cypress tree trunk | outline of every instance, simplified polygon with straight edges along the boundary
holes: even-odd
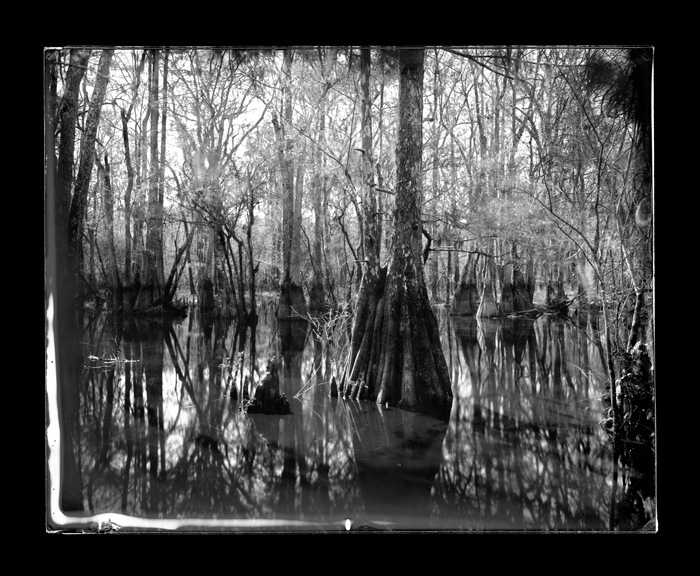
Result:
[[[93,92],[84,133],[81,143],[80,162],[73,195],[70,206],[69,225],[71,252],[74,259],[75,271],[81,274],[83,261],[82,239],[88,192],[95,159],[95,143],[101,110],[104,99],[109,78],[109,69],[114,50],[104,50],[100,58],[95,86]]]
[[[325,168],[326,158],[322,151],[326,145],[326,106],[327,94],[331,87],[330,72],[337,56],[337,49],[332,49],[324,54],[321,70],[324,82],[323,92],[320,97],[318,107],[318,146],[314,155],[314,163],[316,168],[312,183],[313,195],[314,229],[313,256],[313,277],[309,293],[309,311],[321,312],[325,310],[326,304],[326,293],[324,285],[325,279],[323,271],[324,243],[324,204],[327,196],[328,176]],[[332,294],[329,295],[332,300]]]
[[[296,190],[295,194],[295,172],[292,158],[293,142],[287,131],[287,126],[292,123],[293,117],[291,86],[291,71],[293,59],[293,50],[285,50],[282,74],[282,110],[284,118],[280,124],[274,116],[273,122],[278,142],[278,154],[283,182],[283,221],[282,228],[283,274],[278,311],[278,318],[282,319],[303,316],[307,311],[301,280],[299,263],[301,212],[301,195],[303,191],[303,167],[300,165],[297,175]]]
[[[433,78],[433,111],[432,109],[434,131],[432,137],[433,141],[432,156],[432,180],[431,184],[433,197],[437,198],[439,194],[439,150],[440,138],[439,99],[440,85],[437,49],[435,55]],[[439,297],[439,251],[435,251],[432,255],[430,262],[430,292],[431,302],[436,303]],[[442,231],[440,231],[440,225],[436,223],[433,229],[433,233],[436,238],[437,248],[440,248],[442,244]]]
[[[161,217],[157,231],[159,250],[157,254],[157,264],[158,276],[162,282],[165,278],[163,229],[162,218],[164,202],[165,184],[166,146],[167,124],[168,74],[169,50],[164,50],[163,67],[162,95],[157,95],[157,102],[162,102],[162,111],[160,120],[161,124],[160,129],[160,151],[155,151],[160,154],[157,166],[155,166],[158,176],[158,204]]]
[[[159,104],[158,98],[159,54],[158,50],[152,50],[149,66],[149,105],[151,126],[149,135],[150,141],[150,164],[149,168],[147,230],[146,248],[144,256],[144,267],[142,279],[142,284],[138,297],[138,308],[145,310],[149,308],[161,297],[163,286],[163,272],[160,266],[162,262],[162,205],[159,187],[159,159],[158,150]]]
[[[127,111],[121,109],[122,134],[124,149],[124,159],[127,175],[127,185],[124,195],[124,267],[123,290],[123,308],[126,313],[131,312],[134,290],[132,274],[132,236],[131,231],[132,209],[132,193],[134,189],[135,172],[132,164],[128,124],[136,99],[140,83],[140,79],[146,60],[146,51],[143,51],[139,64],[136,70],[136,83],[134,87],[132,101]],[[135,131],[136,143],[139,135]]]
[[[301,263],[301,251],[302,199],[304,190],[305,174],[305,168],[304,161],[300,160],[297,169],[296,181],[294,188],[293,217],[291,236],[291,244],[290,267],[286,275],[290,279],[289,290],[289,295],[291,311],[291,316],[305,316],[307,312],[307,306],[302,284]],[[302,156],[304,155],[305,147],[302,151]]]
[[[352,331],[350,363],[351,370],[349,378],[352,385],[350,392],[351,397],[363,392],[363,384],[368,376],[367,367],[372,349],[375,322],[377,311],[384,285],[385,271],[380,270],[379,262],[380,250],[376,199],[373,172],[373,156],[370,87],[370,49],[364,47],[361,51],[361,75],[362,107],[361,122],[362,144],[363,204],[363,219],[364,223],[363,246],[365,266],[357,299],[355,318]]]
[[[313,178],[312,184],[314,225],[313,252],[313,277],[309,293],[309,310],[315,312],[323,312],[325,305],[325,299],[323,267],[323,214],[324,178],[322,173],[322,159],[320,149],[315,155],[316,172]],[[323,136],[325,119],[321,110],[322,115],[319,120],[319,141],[323,146]]]
[[[512,252],[512,258],[513,262],[510,280],[513,302],[513,312],[521,312],[533,309],[532,299],[529,292],[528,285],[521,269],[521,261],[517,254],[517,245],[513,243]]]
[[[534,257],[534,248],[531,246],[528,252],[527,275],[526,284],[530,302],[534,302],[534,297],[536,289],[536,272],[535,267],[536,265]]]
[[[513,271],[513,279],[512,283],[513,291],[513,296],[514,312],[520,312],[534,309],[533,308],[533,303],[530,297],[527,284],[521,271],[517,266]]]
[[[103,166],[96,157],[98,168],[98,174],[100,174],[102,181],[103,201],[107,232],[108,253],[107,254],[107,268],[110,276],[109,280],[112,299],[112,308],[114,312],[123,312],[122,304],[123,300],[122,285],[117,261],[114,232],[114,197],[111,184],[109,156],[105,153]]]
[[[53,122],[57,88],[56,57],[47,56],[46,85],[46,113],[45,142],[46,163],[47,277],[51,282],[47,287],[47,298],[52,297],[55,308],[53,323],[55,334],[56,355],[60,360],[56,365],[62,415],[61,432],[63,487],[61,493],[61,506],[64,511],[84,510],[80,476],[74,441],[79,422],[80,401],[78,384],[81,380],[81,353],[78,343],[78,328],[75,304],[75,281],[69,235],[69,213],[73,180],[74,151],[79,89],[90,54],[90,50],[71,50],[69,64],[66,74],[64,92],[58,111],[59,128],[58,159],[54,157],[56,127]]]
[[[479,150],[480,154],[479,171],[475,192],[476,200],[481,201],[486,192],[487,184],[487,172],[486,168],[489,151],[488,148],[488,139],[484,124],[484,115],[482,111],[483,107],[480,103],[481,83],[476,81],[476,78],[481,76],[481,70],[475,63],[470,63],[475,79],[474,89],[475,101],[475,113],[479,137]]]
[[[476,276],[476,263],[477,259],[470,254],[463,273],[458,285],[455,290],[452,310],[454,314],[463,315],[476,315],[479,305],[479,299]]]
[[[79,90],[81,82],[84,76],[91,50],[71,50],[69,64],[66,74],[64,93],[59,106],[59,141],[56,185],[57,183],[56,214],[57,224],[69,245],[58,244],[59,252],[57,256],[64,270],[69,261],[71,239],[70,232],[69,219],[73,181],[75,138]],[[66,253],[62,250],[67,247]],[[71,260],[70,267],[74,266]]]
[[[515,310],[514,299],[514,293],[512,281],[513,275],[513,266],[512,262],[508,262],[505,266],[504,271],[504,275],[501,296],[500,310],[502,314],[510,314]]]
[[[424,53],[422,49],[403,49],[400,54],[399,123],[397,153],[396,215],[392,255],[383,292],[380,298],[371,337],[372,341],[366,362],[359,354],[353,365],[352,374],[364,374],[369,394],[379,402],[423,412],[442,412],[451,407],[452,393],[448,369],[440,343],[437,320],[430,305],[423,271],[421,210],[422,196],[422,102]]]
[[[150,108],[147,107],[145,116],[137,125],[135,137],[135,196],[132,208],[133,228],[132,262],[133,272],[133,282],[129,297],[129,308],[133,310],[136,306],[141,287],[141,279],[144,268],[145,252],[145,247],[143,239],[147,212],[147,200],[146,195],[148,162],[147,164],[148,134],[148,123],[150,116]]]
[[[122,125],[122,133],[124,145],[125,165],[127,173],[127,187],[124,194],[124,258],[123,307],[125,312],[131,312],[132,275],[131,273],[132,261],[131,222],[132,213],[131,197],[134,181],[134,172],[132,164],[129,145],[128,124],[128,119],[126,114],[122,109],[121,113]]]
[[[484,285],[482,291],[480,303],[476,316],[482,318],[494,317],[499,315],[499,309],[495,299],[494,291],[495,271],[495,265],[492,260],[489,260],[487,264]]]
[[[249,192],[248,203],[248,224],[246,230],[246,235],[247,251],[249,271],[249,290],[250,310],[246,316],[246,324],[252,327],[251,336],[254,343],[255,333],[255,326],[257,326],[258,319],[256,299],[256,277],[258,270],[259,263],[256,265],[254,261],[252,238],[252,230],[255,220],[254,210],[255,208],[255,201],[253,189],[249,173],[248,175],[248,188]]]

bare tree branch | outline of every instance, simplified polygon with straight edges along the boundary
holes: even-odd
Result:
[[[479,61],[477,57],[467,53],[461,51],[446,47],[440,47],[442,50],[470,60],[482,67],[498,75],[502,76],[511,80],[514,78],[505,73],[499,71]]]

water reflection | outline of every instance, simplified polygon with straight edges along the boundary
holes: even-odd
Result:
[[[443,345],[453,380],[454,400],[449,421],[331,395],[331,378],[342,369],[343,353],[321,341],[306,322],[295,320],[278,323],[264,307],[254,334],[222,319],[192,315],[179,324],[134,319],[122,325],[111,318],[97,317],[86,323],[81,341],[84,362],[77,433],[62,454],[66,471],[77,467],[84,514],[120,513],[133,518],[185,519],[194,530],[203,520],[245,520],[247,529],[263,528],[263,520],[279,520],[283,529],[345,529],[348,518],[353,528],[459,530],[605,530],[609,527],[612,493],[612,463],[601,425],[604,374],[595,326],[587,323],[579,327],[544,317],[537,319],[480,320],[442,316]],[[290,415],[247,414],[243,409],[252,383],[260,381],[268,362],[277,362],[281,389],[293,408]]]
[[[454,404],[443,448],[442,464],[433,488],[433,518],[440,518],[440,524],[462,529],[602,530],[607,526],[610,502],[609,472],[611,461],[598,424],[600,418],[599,401],[603,376],[602,365],[588,360],[588,342],[580,340],[578,331],[569,325],[544,318],[535,322],[531,320],[481,321],[471,320],[455,323],[454,332],[460,359],[468,374],[457,388],[459,401]]]

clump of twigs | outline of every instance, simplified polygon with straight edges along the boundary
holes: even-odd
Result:
[[[322,345],[334,371],[339,371],[339,363],[346,357],[350,331],[352,324],[353,312],[351,302],[347,301],[341,304],[327,305],[324,312],[320,314],[305,314],[300,316],[308,322],[314,335]],[[333,375],[330,382],[332,396],[338,396],[338,388]],[[311,384],[307,383],[295,397],[307,392],[319,383]]]
[[[573,299],[566,299],[552,298],[546,305],[544,308],[543,313],[550,315],[554,315],[564,317],[568,317],[569,308],[573,301]]]
[[[346,303],[326,306],[326,310],[323,313],[314,315],[308,314],[302,316],[305,320],[309,322],[314,333],[324,344],[334,347],[340,342],[340,335],[346,332],[352,317],[352,310],[349,302]]]

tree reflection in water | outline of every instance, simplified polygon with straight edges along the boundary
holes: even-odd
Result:
[[[454,361],[462,363],[468,375],[457,388],[458,401],[454,403],[443,451],[443,460],[432,492],[433,522],[459,529],[492,530],[605,530],[610,504],[609,469],[613,466],[599,426],[602,371],[600,363],[588,364],[588,342],[582,342],[573,327],[543,318],[537,321],[523,319],[491,320],[460,319],[454,321],[454,333],[459,349]]]
[[[189,518],[193,530],[200,519],[278,519],[307,522],[303,529],[345,529],[347,519],[354,528],[457,530],[607,530],[612,497],[611,462],[607,440],[601,428],[603,379],[599,340],[587,324],[581,328],[546,318],[491,320],[442,317],[443,345],[452,376],[455,398],[448,421],[365,402],[332,398],[330,380],[342,370],[343,351],[327,347],[304,320],[277,323],[269,310],[262,308],[255,336],[222,319],[191,316],[180,324],[135,319],[122,325],[101,316],[90,320],[81,338],[85,361],[80,389],[79,431],[70,450],[63,450],[64,464],[72,457],[80,473],[85,513],[119,513],[138,518]],[[244,407],[249,383],[259,382],[271,357],[277,363],[281,389],[293,407],[290,415],[245,414]]]

